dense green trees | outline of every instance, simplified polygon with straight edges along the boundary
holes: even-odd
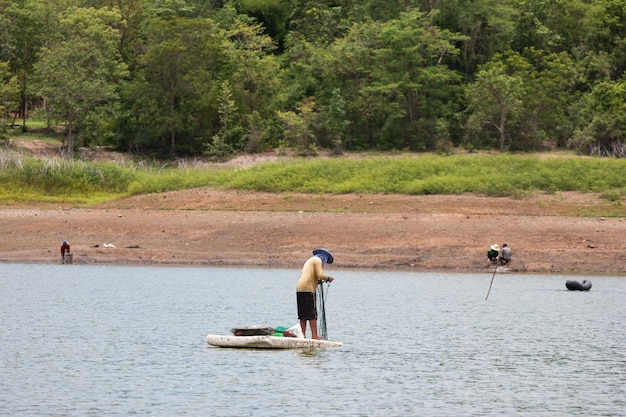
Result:
[[[55,119],[63,121],[66,127],[67,149],[71,155],[74,148],[74,131],[81,132],[87,146],[87,139],[102,130],[102,126],[112,117],[118,117],[115,108],[119,99],[118,90],[121,81],[127,74],[126,64],[122,61],[118,46],[118,35],[115,27],[122,24],[118,14],[107,9],[76,8],[67,10],[67,14],[60,17],[56,40],[40,50],[38,61],[34,65],[35,84],[34,91],[46,101],[48,111]]]
[[[241,150],[258,151],[266,147],[291,146],[308,155],[320,149],[372,149],[447,150],[453,145],[474,149],[525,150],[572,146],[583,152],[623,156],[626,138],[625,94],[626,48],[626,3],[622,0],[404,0],[400,1],[306,0],[164,0],[0,0],[0,104],[6,124],[14,124],[17,116],[26,130],[30,112],[37,107],[53,123],[63,123],[69,153],[77,146],[104,144],[129,151],[168,157],[202,154],[220,158]]]
[[[32,75],[34,66],[38,59],[38,53],[45,45],[47,32],[50,27],[52,5],[34,0],[22,0],[9,2],[0,2],[0,62],[4,62],[9,66],[17,86],[17,96],[14,98],[18,105],[4,110],[13,113],[13,119],[19,116],[22,120],[22,127],[25,128],[28,111],[28,105],[38,98],[30,93],[33,79]]]
[[[134,78],[127,90],[125,98],[132,104],[131,117],[134,122],[130,138],[132,146],[139,149],[162,149],[175,156],[177,150],[188,153],[200,152],[202,146],[202,136],[207,132],[210,138],[211,128],[216,125],[211,119],[215,117],[218,80],[225,64],[224,51],[219,47],[224,38],[218,27],[210,19],[196,18],[162,18],[156,17],[149,21],[145,30],[146,48],[143,54],[139,57]]]
[[[575,146],[589,148],[592,153],[603,156],[608,155],[626,157],[626,77],[616,82],[604,82],[596,84],[590,93],[580,101],[578,111],[582,126],[576,131],[571,140]]]
[[[346,36],[336,40],[327,48],[318,48],[310,58],[307,72],[317,78],[311,86],[321,108],[329,107],[339,94],[345,104],[345,119],[350,122],[343,137],[345,147],[424,150],[433,148],[437,136],[438,120],[446,121],[454,112],[455,98],[458,93],[459,73],[450,69],[445,63],[459,52],[454,44],[460,37],[431,24],[421,12],[415,11],[400,14],[398,18],[384,22],[366,22],[354,24]]]

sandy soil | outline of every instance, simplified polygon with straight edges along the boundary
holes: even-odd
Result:
[[[414,270],[490,270],[485,254],[492,243],[507,243],[513,249],[513,261],[509,266],[511,271],[622,275],[626,273],[626,208],[609,204],[594,195],[569,193],[536,196],[528,199],[494,198],[475,196],[315,195],[224,192],[204,188],[135,197],[84,209],[60,205],[0,205],[0,262],[60,262],[59,246],[64,238],[71,243],[74,263],[227,265],[299,268],[313,248],[322,246],[331,250],[337,260],[331,269],[356,268],[380,268]],[[604,218],[585,215],[593,210],[604,206],[618,215]]]
[[[131,198],[87,209],[80,209],[58,206],[4,207],[0,209],[0,262],[60,262],[59,245],[64,238],[70,241],[75,263],[238,265],[298,268],[314,247],[323,246],[332,250],[336,260],[333,268],[387,268],[417,270],[478,270],[492,268],[486,262],[486,251],[491,244],[507,242],[513,250],[513,261],[509,266],[512,271],[618,274],[626,273],[626,220],[622,217],[597,218],[558,214],[566,212],[584,211],[589,205],[602,204],[597,198],[585,195],[553,195],[521,200],[467,196],[398,196],[362,195],[320,196],[225,192],[205,188]]]

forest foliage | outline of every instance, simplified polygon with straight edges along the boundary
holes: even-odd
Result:
[[[47,127],[64,126],[64,144],[69,153],[79,147],[106,146],[127,152],[164,157],[203,155],[218,159],[240,151],[257,152],[267,148],[291,147],[303,155],[315,155],[321,148],[338,153],[347,150],[395,150],[449,152],[456,147],[472,150],[528,151],[570,147],[587,154],[624,157],[626,153],[626,4],[623,0],[228,0],[0,0],[0,109],[3,119],[0,135],[6,137],[7,126],[27,131],[31,120],[45,121]]]

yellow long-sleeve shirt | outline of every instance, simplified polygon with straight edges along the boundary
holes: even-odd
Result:
[[[297,284],[296,291],[299,292],[306,292],[315,293],[319,280],[328,280],[328,276],[323,272],[322,261],[318,256],[313,256],[305,262]]]

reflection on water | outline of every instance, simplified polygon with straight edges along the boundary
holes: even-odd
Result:
[[[328,289],[326,303],[329,337],[346,343],[343,348],[308,352],[222,349],[206,346],[207,333],[228,334],[230,327],[255,325],[288,326],[295,324],[295,286],[298,270],[128,267],[81,265],[37,265],[5,264],[1,266],[0,341],[0,416],[58,415],[156,415],[274,416],[279,415],[387,416],[396,415],[448,416],[469,415],[625,415],[626,399],[626,279],[614,277],[585,277],[594,283],[591,292],[572,292],[565,289],[566,276],[497,274],[488,300],[484,300],[492,275],[334,270],[335,281]]]

